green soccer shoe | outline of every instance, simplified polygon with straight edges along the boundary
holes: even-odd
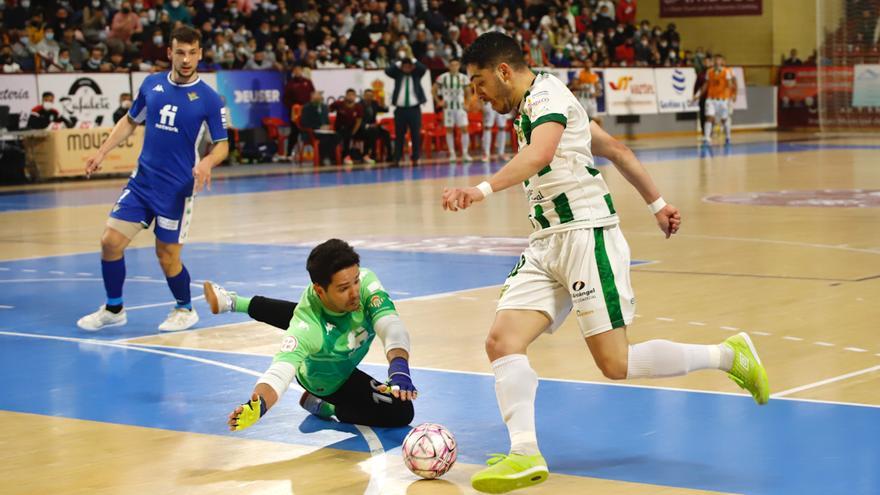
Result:
[[[549,477],[549,473],[546,462],[541,455],[501,454],[493,454],[488,461],[488,467],[474,474],[471,479],[472,487],[479,491],[487,493],[503,493],[517,489],[536,485],[542,483]]]
[[[762,405],[768,402],[770,389],[767,375],[756,350],[748,334],[742,332],[727,339],[722,343],[732,350],[734,354],[732,368],[727,374],[737,385],[750,392],[757,404]]]

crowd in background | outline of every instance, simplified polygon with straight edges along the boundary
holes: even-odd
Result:
[[[704,53],[683,50],[675,25],[660,26],[637,20],[637,0],[566,0],[562,1],[490,0],[478,3],[461,0],[333,1],[289,0],[0,0],[0,62],[3,72],[116,72],[165,69],[168,65],[166,54],[170,31],[180,24],[191,24],[202,32],[204,56],[199,70],[244,69],[269,69],[288,70],[295,65],[311,68],[353,68],[382,69],[401,57],[413,57],[425,64],[434,76],[445,71],[450,59],[458,57],[477,36],[488,31],[503,31],[519,40],[530,63],[536,66],[581,67],[588,58],[596,66],[675,66],[697,64]]]

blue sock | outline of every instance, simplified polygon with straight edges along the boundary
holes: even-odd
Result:
[[[124,257],[118,260],[112,261],[101,260],[102,275],[107,298],[107,306],[116,306],[121,307],[123,303],[122,294],[123,285],[126,274]]]
[[[169,287],[176,300],[176,307],[192,310],[190,284],[190,276],[185,266],[182,266],[181,272],[177,275],[166,279]]]

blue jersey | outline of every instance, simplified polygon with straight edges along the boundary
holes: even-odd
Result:
[[[200,79],[188,84],[178,84],[171,81],[170,73],[156,73],[147,77],[140,86],[137,96],[127,115],[136,122],[146,124],[143,148],[138,161],[138,167],[132,175],[129,187],[147,198],[161,201],[192,195],[194,182],[192,169],[198,162],[197,146],[207,128],[211,140],[215,143],[227,139],[225,109],[219,95],[206,83]]]

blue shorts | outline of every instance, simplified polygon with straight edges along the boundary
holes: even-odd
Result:
[[[187,239],[192,217],[194,202],[194,196],[180,197],[172,200],[158,201],[145,198],[129,183],[120,196],[110,213],[111,218],[134,223],[139,223],[146,229],[155,221],[154,231],[157,239],[165,243],[184,243]]]

